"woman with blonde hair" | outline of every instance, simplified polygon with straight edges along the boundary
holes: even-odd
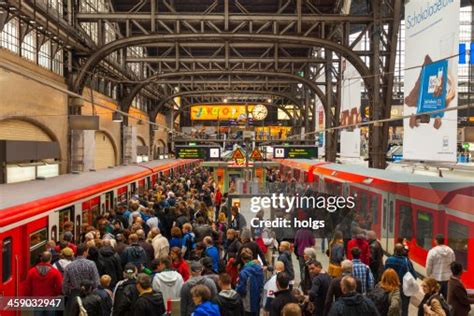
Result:
[[[418,316],[446,316],[446,312],[443,307],[443,302],[446,303],[443,298],[439,295],[440,285],[435,279],[431,277],[426,277],[423,281],[421,285],[423,291],[425,295],[418,308]]]

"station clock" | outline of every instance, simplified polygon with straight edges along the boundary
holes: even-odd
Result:
[[[268,110],[267,107],[261,104],[258,104],[253,108],[252,115],[255,120],[262,120],[266,118],[268,114]]]

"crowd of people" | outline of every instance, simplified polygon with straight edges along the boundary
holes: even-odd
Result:
[[[393,255],[384,259],[384,250],[373,231],[367,231],[356,225],[351,225],[350,239],[340,225],[332,232],[326,253],[329,264],[324,267],[315,246],[315,234],[310,229],[299,229],[291,239],[279,238],[269,230],[251,228],[237,206],[227,207],[227,194],[220,191],[209,170],[199,167],[175,177],[160,178],[154,188],[135,195],[128,201],[121,203],[113,210],[97,217],[92,225],[84,226],[80,236],[74,236],[73,222],[65,222],[59,242],[49,241],[37,264],[28,272],[24,287],[25,296],[65,296],[66,304],[63,314],[68,316],[182,315],[247,315],[291,316],[304,315],[328,316],[345,315],[408,315],[410,297],[419,291],[416,280],[418,276],[408,255],[409,250],[401,238],[395,245]],[[438,235],[436,239],[436,246],[429,251],[426,266],[426,275],[421,284],[424,296],[418,307],[418,315],[468,315],[473,299],[469,297],[460,279],[464,267],[456,260],[453,250],[445,244],[444,236]],[[41,311],[37,315],[56,315],[56,311]],[[270,181],[285,181],[272,176]]]

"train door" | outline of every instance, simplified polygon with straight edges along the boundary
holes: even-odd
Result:
[[[82,225],[94,225],[97,217],[100,213],[100,209],[101,197],[99,196],[90,200],[83,202],[82,207]]]
[[[395,229],[395,198],[394,194],[390,193],[383,194],[382,213],[382,218],[381,237],[380,237],[383,248],[389,253],[393,253],[395,241],[394,235]]]
[[[127,196],[128,186],[124,186],[117,189],[117,202],[120,203],[126,203],[127,199]]]
[[[113,208],[114,198],[114,192],[112,191],[108,191],[110,192],[107,192],[101,196],[101,209],[102,213],[108,212]]]
[[[129,189],[130,194],[129,198],[130,198],[135,194],[137,193],[137,186],[136,182],[132,182],[131,184],[130,182],[130,191]]]
[[[73,206],[63,209],[55,211],[49,214],[48,218],[49,230],[49,238],[58,242],[61,238],[64,231],[64,224],[69,221],[73,222],[73,226],[77,224],[75,221],[74,212],[79,213],[81,212],[82,207],[81,203],[78,203]],[[80,236],[76,233],[75,236],[77,238]]]
[[[24,246],[23,238],[24,234],[22,234],[21,227],[5,232],[1,238],[1,246],[2,250],[1,254],[2,278],[0,296],[21,296],[20,290],[21,268],[24,258],[21,254],[24,253],[23,244]]]

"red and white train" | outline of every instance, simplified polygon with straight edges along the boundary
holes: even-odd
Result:
[[[48,240],[58,240],[63,231],[63,224],[67,221],[72,221],[74,225],[74,234],[78,237],[83,224],[92,224],[93,218],[113,208],[118,202],[127,200],[136,192],[142,192],[153,186],[161,176],[177,175],[197,165],[200,161],[194,160],[162,160],[130,166],[122,166],[95,172],[62,175],[54,178],[6,185],[0,185],[0,256],[0,296],[22,296],[22,285],[35,257],[44,250],[44,246]]]
[[[433,247],[436,234],[443,234],[447,239],[447,243],[455,252],[456,260],[462,263],[466,271],[462,278],[468,288],[474,288],[474,182],[470,180],[442,178],[383,170],[375,169],[354,165],[344,165],[311,160],[288,160],[278,160],[281,165],[281,174],[293,176],[300,183],[306,182],[311,184],[316,191],[340,195],[351,195],[356,196],[356,210],[363,218],[369,218],[372,223],[371,227],[377,234],[387,252],[392,253],[396,238],[406,238],[410,250],[409,255],[414,262],[417,270],[422,275],[426,272],[424,268],[428,251]]]

